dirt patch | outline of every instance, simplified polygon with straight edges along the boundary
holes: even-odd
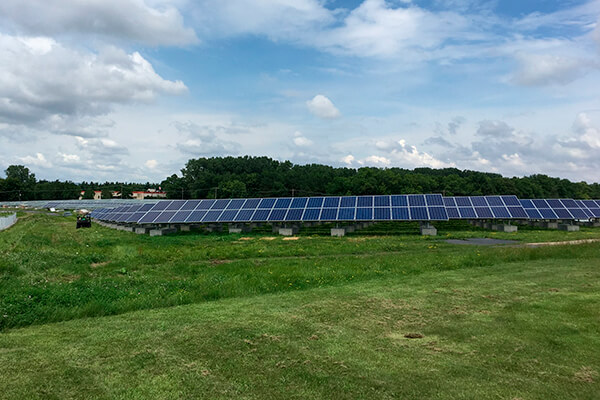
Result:
[[[300,238],[298,237],[286,237],[281,240],[288,241],[292,240],[297,240]]]
[[[244,241],[249,241],[254,239],[251,237],[242,237],[237,240]]]
[[[412,332],[414,333],[408,333],[404,335],[405,338],[412,339],[417,339],[424,338],[424,335],[420,333],[416,333]]]
[[[109,264],[110,262],[111,261],[107,261],[103,262],[91,263],[90,266],[92,268],[96,268],[105,266]]]
[[[505,240],[486,238],[470,238],[461,240],[455,239],[450,239],[446,240],[447,243],[461,245],[482,245],[486,246],[501,245],[516,244],[520,243],[519,241],[509,240]]]
[[[598,372],[591,368],[592,367],[587,367],[583,366],[580,370],[576,372],[574,376],[575,380],[582,382],[591,383],[593,383],[598,376]]]
[[[214,259],[210,261],[211,266],[212,265],[219,265],[229,263],[233,262],[231,260],[219,259]]]
[[[276,237],[264,237],[260,239],[263,240],[271,241],[276,239]]]
[[[549,246],[572,245],[587,244],[592,243],[596,243],[600,242],[600,239],[584,239],[580,240],[566,241],[551,242],[529,243],[526,244],[527,247],[536,247]]]

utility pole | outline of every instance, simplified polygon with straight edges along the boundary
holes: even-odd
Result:
[[[295,189],[292,189],[292,197],[295,197]]]
[[[184,189],[182,186],[181,191],[181,198],[183,201],[184,197]]]
[[[218,191],[218,187],[213,188],[215,189],[215,197],[213,198],[217,199]]]

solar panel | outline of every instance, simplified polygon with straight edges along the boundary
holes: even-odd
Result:
[[[461,197],[444,197],[443,201],[446,207],[449,219],[527,219],[528,215],[516,196],[463,196]]]
[[[588,208],[586,210],[586,203],[570,199],[535,199],[529,200],[525,199],[520,201],[525,210],[530,218],[543,219],[556,219],[579,220],[585,220],[591,218],[595,213]],[[598,215],[600,215],[600,209],[599,211]]]

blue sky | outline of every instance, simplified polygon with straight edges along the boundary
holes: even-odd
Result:
[[[600,158],[600,1],[354,0],[198,0],[30,0],[25,8],[19,0],[4,0],[0,5],[0,168],[24,163],[42,179],[159,181],[181,169],[189,158],[232,155],[265,155],[298,163],[323,163],[337,166],[422,167],[471,169],[519,176],[541,173],[577,180],[599,182]]]

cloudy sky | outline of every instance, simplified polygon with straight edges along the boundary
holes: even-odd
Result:
[[[263,155],[299,163],[316,162],[339,166],[457,167],[519,176],[537,173],[599,183],[600,177],[600,0],[170,0],[26,0],[0,1],[0,169],[15,164],[25,164],[42,179],[158,181],[180,170],[189,158],[230,155]]]

